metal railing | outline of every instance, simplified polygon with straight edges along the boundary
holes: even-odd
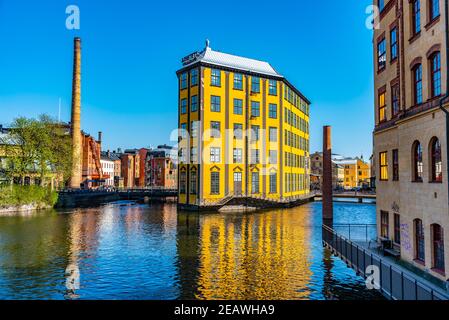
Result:
[[[393,263],[362,246],[339,234],[333,229],[323,224],[322,230],[323,234],[323,244],[333,251],[334,254],[338,256],[360,275],[366,278],[373,275],[368,273],[367,267],[376,267],[379,271],[377,284],[381,293],[389,299],[396,300],[449,300],[449,294],[445,290],[430,286],[423,282],[420,277],[410,272],[404,270]]]
[[[368,242],[377,240],[377,224],[334,224],[333,229],[341,235],[344,236],[350,240]]]

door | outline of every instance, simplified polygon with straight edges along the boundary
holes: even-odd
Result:
[[[242,195],[242,173],[240,172],[234,172],[234,195]]]

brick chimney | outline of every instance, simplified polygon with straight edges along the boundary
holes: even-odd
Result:
[[[72,144],[72,167],[70,181],[70,187],[76,189],[80,188],[82,177],[82,155],[81,126],[81,38],[74,38],[74,56],[73,67],[72,90],[71,128]]]
[[[333,197],[332,174],[332,156],[331,133],[331,127],[326,125],[323,129],[323,169],[322,188],[323,210],[323,224],[332,227],[333,225]]]

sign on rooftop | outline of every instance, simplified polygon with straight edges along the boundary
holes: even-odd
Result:
[[[189,64],[196,60],[200,55],[201,53],[197,51],[187,56],[182,59],[182,63],[184,66]]]

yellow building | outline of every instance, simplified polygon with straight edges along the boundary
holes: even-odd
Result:
[[[348,158],[346,159],[336,159],[333,161],[337,164],[342,166],[344,170],[344,176],[343,185],[345,189],[349,189],[366,186],[370,186],[370,179],[371,175],[370,170],[370,164],[359,158]]]
[[[265,62],[227,54],[212,50],[208,43],[203,51],[194,53],[182,59],[183,67],[177,73],[179,81],[179,126],[180,130],[179,155],[179,205],[200,207],[219,204],[228,199],[236,197],[244,197],[268,199],[281,202],[290,201],[303,197],[309,193],[309,174],[308,170],[309,144],[309,101],[281,75]]]

